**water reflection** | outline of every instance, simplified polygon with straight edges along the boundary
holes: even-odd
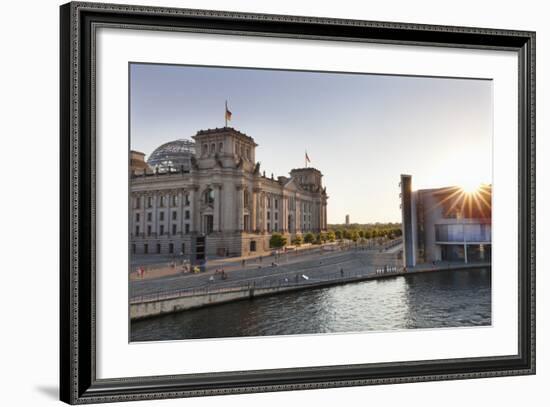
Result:
[[[174,314],[131,323],[131,341],[137,341],[275,335],[304,334],[338,332],[355,332],[362,331],[491,325],[491,273],[490,269],[477,269],[466,271],[449,271],[406,276],[290,293],[270,297],[258,298]]]

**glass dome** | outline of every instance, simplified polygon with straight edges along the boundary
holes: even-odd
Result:
[[[154,170],[157,169],[161,172],[165,172],[171,169],[180,171],[182,168],[187,171],[191,169],[191,158],[195,153],[195,144],[193,141],[186,139],[180,139],[163,144],[155,149],[147,160],[148,165]]]

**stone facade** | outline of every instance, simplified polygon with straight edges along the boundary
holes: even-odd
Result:
[[[327,195],[322,183],[322,173],[314,168],[292,169],[289,177],[268,178],[260,172],[260,164],[255,161],[257,143],[254,139],[232,128],[226,127],[219,129],[200,130],[194,137],[197,151],[191,160],[191,169],[176,168],[163,172],[133,172],[131,178],[131,240],[132,252],[138,254],[183,254],[192,258],[194,237],[205,236],[206,256],[244,256],[269,251],[269,239],[274,231],[286,235],[289,242],[293,236],[309,232],[319,233],[327,229]]]

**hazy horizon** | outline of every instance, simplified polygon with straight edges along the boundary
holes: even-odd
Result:
[[[402,173],[412,174],[413,189],[492,183],[492,81],[488,80],[270,70],[147,64],[131,64],[130,90],[131,110],[130,115],[131,149],[144,152],[147,158],[155,148],[166,142],[181,138],[192,139],[198,130],[224,126],[225,99],[234,115],[228,125],[253,137],[257,144],[256,159],[268,176],[287,175],[292,168],[303,167],[305,150],[312,162],[308,165],[321,170],[328,195],[328,224],[343,224],[346,214],[350,214],[350,223],[401,222],[398,182]]]

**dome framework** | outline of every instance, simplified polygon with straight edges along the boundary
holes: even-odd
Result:
[[[173,170],[189,170],[191,167],[191,158],[195,153],[195,144],[193,141],[186,139],[179,139],[163,144],[154,150],[147,161],[148,165],[154,170],[158,170],[160,172],[167,172]]]

